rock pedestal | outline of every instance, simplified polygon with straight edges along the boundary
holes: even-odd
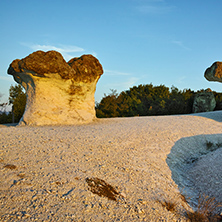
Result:
[[[16,59],[9,65],[8,74],[13,75],[15,81],[22,85],[26,91],[27,99],[25,111],[21,120],[20,121],[20,125],[54,125],[75,124],[79,124],[91,122],[96,118],[95,113],[95,105],[94,94],[96,89],[96,85],[103,72],[102,66],[96,58],[91,55],[84,55],[78,58],[74,58],[67,62],[63,59],[61,54],[55,51],[51,51],[45,52],[41,51],[37,51],[22,59]]]

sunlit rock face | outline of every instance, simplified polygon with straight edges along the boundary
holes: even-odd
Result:
[[[213,81],[222,82],[222,62],[217,62],[213,63],[211,67],[207,68],[204,74],[204,77],[209,81]]]
[[[95,113],[95,105],[94,94],[96,89],[96,85],[100,77],[103,73],[103,68],[97,59],[91,55],[84,55],[78,58],[74,58],[67,62],[63,59],[61,54],[55,51],[51,51],[45,52],[41,51],[37,51],[20,60],[18,59],[14,60],[10,65],[8,69],[8,74],[13,75],[15,81],[22,85],[25,88],[27,97],[26,108],[19,125],[43,125],[78,124],[91,122],[96,118]]]

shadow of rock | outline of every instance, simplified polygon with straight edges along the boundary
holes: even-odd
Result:
[[[222,122],[222,111],[214,111],[210,112],[205,112],[192,114],[190,115],[197,116],[198,116],[214,120],[220,122]]]
[[[168,156],[166,161],[172,173],[172,178],[178,186],[181,192],[185,197],[190,198],[189,203],[192,207],[196,207],[199,195],[207,195],[210,197],[215,197],[215,201],[222,202],[222,160],[221,162],[222,154],[222,134],[215,134],[211,135],[201,135],[179,139],[172,148],[170,153]]]

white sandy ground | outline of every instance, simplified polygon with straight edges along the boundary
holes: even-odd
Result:
[[[29,127],[1,126],[0,131],[0,221],[111,221],[186,221],[185,210],[192,210],[182,199],[179,191],[185,186],[184,191],[187,195],[192,197],[205,193],[216,197],[217,201],[222,201],[222,148],[206,153],[206,141],[210,141],[216,144],[222,144],[222,111],[191,115],[101,119],[91,124],[76,126],[57,126]],[[91,192],[85,178],[96,177],[105,181],[116,189],[120,194],[116,201],[100,196]],[[176,210],[171,212],[161,205],[162,201],[170,201],[176,203]],[[9,164],[15,165],[15,170],[4,167]]]

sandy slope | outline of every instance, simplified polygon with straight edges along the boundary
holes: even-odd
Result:
[[[215,143],[222,143],[222,112],[214,112],[195,115],[121,118],[103,119],[91,124],[79,126],[16,127],[0,127],[0,220],[5,221],[146,221],[186,221],[184,214],[189,207],[182,199],[178,187],[187,186],[185,190],[190,194],[205,193],[216,196],[218,201],[222,201],[221,193],[222,181],[221,167],[222,163],[217,157],[221,158],[222,148],[204,155],[202,151],[209,140]],[[115,195],[116,201],[92,193],[88,182],[92,178],[99,178],[112,186],[117,191]],[[167,210],[160,202],[166,201],[176,202],[176,209],[173,213]],[[190,156],[197,159],[190,165],[180,164],[188,161]],[[187,185],[182,174],[187,174]],[[214,189],[211,189],[213,183]]]

